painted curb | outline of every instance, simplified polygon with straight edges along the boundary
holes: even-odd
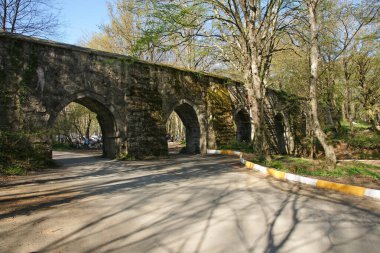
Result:
[[[284,172],[277,170],[273,168],[269,168],[254,163],[246,160],[242,158],[242,152],[229,150],[211,150],[207,149],[207,154],[215,154],[236,155],[240,157],[240,163],[245,165],[245,167],[259,171],[262,173],[281,180],[285,180],[310,185],[321,189],[325,189],[338,191],[343,193],[361,197],[365,196],[373,198],[380,199],[380,190],[372,189],[363,187],[344,184],[327,181],[318,179],[310,178],[294,174]]]

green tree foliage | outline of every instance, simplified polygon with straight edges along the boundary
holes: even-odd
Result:
[[[380,126],[380,81],[380,54],[379,50],[374,54],[374,48],[368,45],[365,41],[361,46],[360,49],[353,58],[354,72],[353,77],[354,89],[356,90],[357,110],[358,118],[366,121],[370,123],[376,132],[380,133],[379,124]],[[371,43],[375,45],[378,50],[380,43]]]

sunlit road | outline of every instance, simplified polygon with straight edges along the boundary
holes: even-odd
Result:
[[[130,161],[120,162],[88,157],[84,154],[59,153],[55,154],[62,167],[0,183],[0,252],[189,252],[303,252],[380,252],[380,202],[317,190],[303,186],[302,190],[296,185],[267,178],[256,172],[247,171],[239,165],[236,158],[221,156],[176,156],[158,161]]]

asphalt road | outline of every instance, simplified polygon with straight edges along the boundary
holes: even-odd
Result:
[[[239,165],[236,158],[223,156],[176,156],[158,161],[111,161],[82,154],[59,152],[55,156],[61,167],[0,183],[0,252],[199,252],[308,252],[380,252],[380,201],[358,198],[279,181],[245,169]]]

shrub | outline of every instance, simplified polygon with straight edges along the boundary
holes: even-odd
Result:
[[[45,143],[31,143],[30,140],[37,139],[38,134],[31,134],[23,132],[12,132],[8,131],[0,130],[0,173],[9,175],[17,174],[15,175],[25,174],[27,170],[43,168],[49,164],[50,160],[46,155],[47,148]]]

